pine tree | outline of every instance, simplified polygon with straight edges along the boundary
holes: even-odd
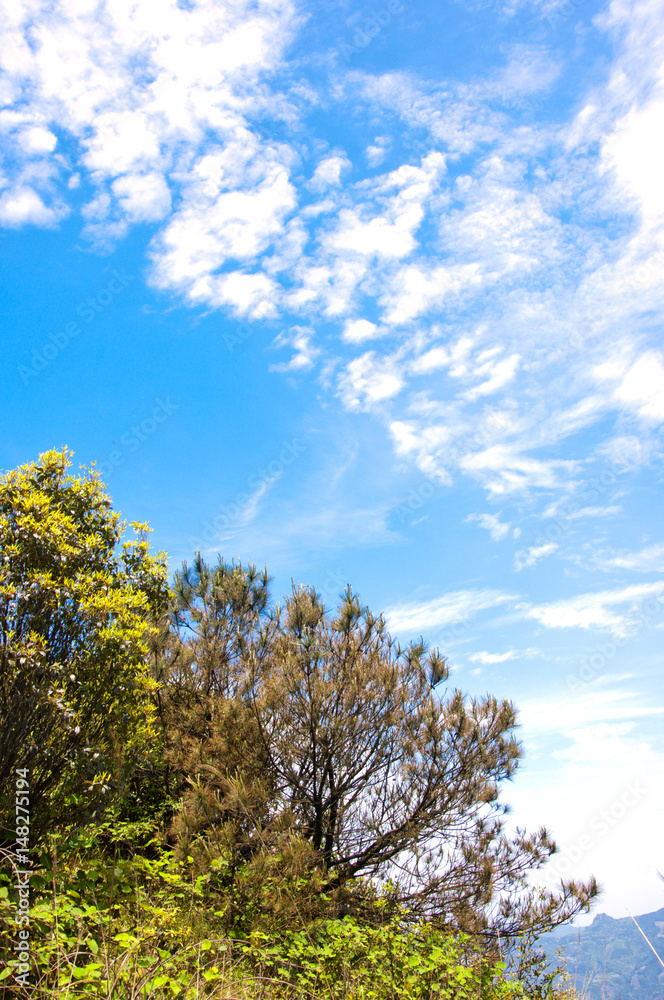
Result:
[[[178,761],[181,774],[196,772],[195,788],[186,797],[176,830],[189,844],[206,830],[247,859],[304,845],[317,876],[318,892],[358,907],[364,897],[370,907],[378,885],[394,907],[405,907],[412,918],[428,918],[478,935],[511,937],[526,930],[542,931],[572,918],[598,894],[597,883],[562,882],[558,892],[528,889],[529,874],[543,865],[557,848],[547,831],[505,833],[506,806],[499,801],[500,785],[514,777],[523,752],[514,735],[518,720],[513,704],[489,696],[477,700],[443,688],[448,676],[446,660],[419,640],[402,649],[389,635],[383,617],[373,615],[348,588],[333,616],[327,612],[313,588],[297,587],[283,605],[269,608],[267,575],[240,566],[208,568],[200,557],[177,578],[173,622],[179,677],[170,694],[174,706],[188,700],[188,715],[173,716],[180,745],[189,749]]]

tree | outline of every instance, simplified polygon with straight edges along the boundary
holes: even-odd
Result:
[[[209,839],[229,847],[238,864],[256,849],[256,819],[266,819],[267,804],[273,793],[268,762],[261,745],[256,719],[246,696],[246,659],[247,651],[269,646],[276,627],[269,607],[268,574],[222,562],[210,568],[198,554],[192,565],[175,574],[167,628],[163,628],[150,656],[163,739],[159,752],[165,769],[162,785],[171,797],[182,800],[181,812],[174,817],[172,831],[178,839],[182,856],[197,855],[199,846],[206,855],[210,846],[197,837],[203,830]],[[153,758],[154,769],[161,765]]]
[[[28,769],[32,849],[50,829],[92,817],[121,785],[154,732],[151,692],[153,685],[146,662],[147,640],[155,617],[167,601],[167,570],[162,556],[151,557],[146,539],[147,526],[133,523],[137,538],[122,542],[124,527],[95,470],[85,470],[81,476],[67,475],[71,454],[66,450],[43,453],[38,460],[0,477],[0,824],[7,835],[13,830],[16,768]]]
[[[559,892],[529,890],[527,878],[557,850],[548,832],[505,834],[506,807],[499,802],[499,785],[513,778],[523,751],[513,734],[518,722],[513,704],[490,697],[468,700],[458,691],[439,693],[448,675],[445,659],[436,651],[428,652],[422,639],[403,649],[389,637],[383,617],[373,615],[348,588],[334,617],[329,614],[312,588],[296,588],[283,606],[268,609],[266,576],[221,563],[212,572],[198,556],[192,571],[186,568],[176,579],[177,607],[173,620],[180,651],[173,659],[189,663],[185,689],[196,693],[199,729],[189,728],[197,778],[180,818],[179,834],[217,831],[219,843],[240,845],[243,858],[283,852],[297,840],[307,847],[317,873],[319,893],[358,897],[357,887],[381,885],[395,907],[406,907],[412,918],[430,918],[475,934],[511,936],[527,930],[538,932],[570,919],[600,891],[592,878],[587,885],[563,882]]]

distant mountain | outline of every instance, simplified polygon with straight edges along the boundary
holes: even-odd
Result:
[[[664,967],[660,964],[630,917],[617,919],[601,914],[596,916],[590,925],[579,929],[562,928],[541,938],[538,943],[550,959],[555,959],[557,950],[561,948],[566,960],[566,967],[578,992],[590,1000],[664,1000]],[[664,963],[664,908],[655,912],[635,917],[639,926]]]

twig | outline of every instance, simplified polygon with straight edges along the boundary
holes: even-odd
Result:
[[[628,915],[629,915],[635,924],[637,928],[656,957],[661,966],[664,968],[664,962],[660,956],[657,952],[652,944],[645,934],[636,920],[627,908]]]

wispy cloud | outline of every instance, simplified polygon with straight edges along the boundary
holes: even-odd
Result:
[[[395,632],[404,633],[415,633],[473,619],[481,611],[513,602],[516,596],[499,590],[485,589],[469,589],[449,592],[441,597],[428,601],[404,603],[387,609],[386,615],[390,629]]]
[[[581,594],[574,597],[530,607],[525,609],[526,616],[536,620],[548,628],[562,628],[605,629],[618,636],[627,636],[639,621],[639,605],[651,598],[664,607],[664,581],[647,584],[638,584],[616,589]]]
[[[466,522],[477,522],[483,528],[488,530],[493,541],[499,541],[510,535],[511,526],[509,523],[501,522],[499,515],[495,515],[483,513],[481,514],[471,514],[466,517]]]
[[[603,569],[624,569],[639,572],[664,572],[664,543],[653,544],[635,552],[610,555],[600,555],[597,559],[597,565]]]
[[[310,328],[297,326],[289,330],[283,332],[274,340],[274,346],[278,348],[290,347],[294,348],[294,354],[289,361],[272,365],[271,370],[279,372],[292,372],[305,371],[312,367],[319,351],[313,344],[314,331]]]
[[[551,554],[558,549],[558,545],[554,542],[550,542],[532,546],[526,550],[515,553],[515,568],[517,572],[535,565],[541,558]]]
[[[347,150],[322,140],[306,126],[307,108],[318,99],[304,76],[295,87],[286,73],[285,53],[301,22],[290,0],[221,6],[205,0],[185,8],[170,0],[161,6],[158,34],[142,10],[102,2],[103,20],[86,8],[55,11],[42,1],[8,16],[8,42],[19,55],[6,65],[3,80],[22,110],[0,120],[10,152],[0,204],[0,221],[7,225],[54,225],[71,210],[71,193],[84,175],[91,193],[84,211],[89,238],[108,245],[139,223],[156,227],[150,250],[151,282],[193,304],[259,320],[280,317],[305,330],[321,315],[338,329],[336,342],[303,333],[292,358],[278,367],[285,375],[335,363],[338,397],[348,410],[375,412],[387,428],[408,427],[410,445],[397,441],[398,453],[440,480],[466,475],[496,498],[565,489],[583,461],[559,457],[560,443],[614,414],[647,430],[664,420],[664,363],[644,317],[664,304],[664,211],[660,203],[661,151],[650,137],[663,100],[656,53],[662,50],[662,25],[648,0],[612,5],[597,23],[617,44],[609,81],[589,89],[582,107],[568,120],[534,122],[526,112],[533,93],[551,93],[562,71],[559,58],[542,46],[515,44],[505,51],[503,64],[463,83],[422,79],[411,73],[341,71],[327,99],[368,124],[385,114],[396,115],[405,141],[426,135],[430,148],[399,160],[384,133],[365,139],[362,176]],[[61,136],[69,135],[81,148],[76,163],[60,151]],[[618,216],[624,233],[613,239],[606,226]],[[571,199],[577,207],[573,222],[563,222]],[[559,357],[576,359],[561,376]]]
[[[471,662],[478,662],[484,665],[488,665],[505,662],[514,658],[516,654],[514,650],[509,650],[503,653],[492,653],[485,651],[480,651],[469,655],[468,658]]]
[[[585,692],[556,699],[550,695],[540,698],[522,698],[519,708],[520,720],[530,731],[542,735],[560,731],[572,737],[575,745],[582,741],[586,749],[583,756],[577,757],[573,749],[557,754],[571,762],[592,759],[601,762],[603,758],[597,747],[593,747],[593,740],[585,736],[591,728],[596,734],[599,726],[606,737],[612,732],[622,735],[631,729],[638,718],[661,716],[664,712],[664,707],[648,704],[648,698],[635,686],[633,678],[608,677],[589,685]]]

